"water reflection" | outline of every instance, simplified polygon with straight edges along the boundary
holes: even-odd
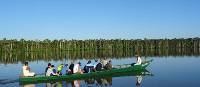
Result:
[[[112,86],[112,77],[108,77],[104,78],[99,78],[93,79],[95,78],[91,79],[86,79],[85,81],[85,85],[86,83],[88,87],[98,86],[102,86],[100,87],[105,86]]]
[[[35,84],[28,84],[23,86],[21,87],[36,87]]]
[[[101,58],[107,57],[108,58],[119,58],[132,57],[137,54],[141,55],[142,56],[187,56],[199,56],[200,54],[200,49],[184,48],[177,48],[175,49],[144,49],[136,50],[132,49],[106,50],[86,50],[68,51],[53,50],[39,51],[30,52],[26,51],[14,51],[8,52],[4,50],[1,50],[0,53],[0,63],[6,64],[11,63],[21,62],[30,61],[34,61],[43,60],[47,61],[56,60],[65,60],[63,59],[76,60],[82,58],[86,59]]]
[[[139,75],[140,76],[136,76],[136,86],[140,86],[140,85],[142,81],[142,79],[143,77]]]

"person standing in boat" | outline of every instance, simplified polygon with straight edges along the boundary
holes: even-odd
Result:
[[[137,58],[135,65],[140,65],[142,62],[141,57],[137,55],[136,56],[136,60]]]
[[[23,68],[22,66],[23,72],[23,76],[35,76],[35,73],[34,72],[30,72],[30,67],[28,66],[28,62],[25,62]]]

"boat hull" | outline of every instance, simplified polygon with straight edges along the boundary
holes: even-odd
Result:
[[[20,84],[26,84],[37,83],[52,82],[67,80],[75,80],[79,79],[92,78],[98,78],[110,76],[116,76],[131,75],[135,75],[139,74],[144,71],[146,71],[146,69],[145,68],[151,63],[149,62],[144,64],[132,66],[124,68],[117,69],[107,70],[94,72],[81,74],[73,74],[69,75],[55,76],[44,76],[28,77],[20,77],[19,80]]]

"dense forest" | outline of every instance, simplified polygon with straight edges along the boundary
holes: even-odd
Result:
[[[171,56],[186,55],[197,55],[197,57],[200,53],[200,38],[196,37],[197,38],[183,38],[175,39],[177,38],[171,39],[133,39],[129,40],[121,39],[112,39],[108,40],[104,39],[100,39],[78,40],[67,40],[63,39],[59,40],[51,40],[47,39],[43,40],[31,40],[19,39],[21,40],[13,39],[9,39],[9,40],[5,38],[1,40],[0,41],[0,61],[7,61],[11,59],[12,61],[25,60],[32,60],[41,59],[45,60],[58,59],[68,58],[72,59],[81,58],[85,58],[106,57],[115,57],[113,58],[130,57],[135,55],[148,56],[168,56],[173,55]]]

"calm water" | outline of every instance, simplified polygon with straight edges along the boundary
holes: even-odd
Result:
[[[147,61],[149,59],[154,59],[150,66],[148,66],[147,70],[153,74],[153,76],[144,76],[143,75],[141,84],[138,86],[143,87],[199,87],[200,85],[200,67],[199,69],[200,63],[200,57],[198,56],[179,56],[173,57],[175,56],[170,56],[168,57],[146,57]],[[44,87],[48,86],[48,85],[60,87],[71,87],[75,83],[80,83],[80,86],[84,87],[87,86],[92,86],[96,87],[101,86],[124,87],[135,87],[136,85],[136,76],[125,76],[121,77],[111,77],[98,79],[94,80],[94,79],[81,80],[70,82],[62,81],[64,82],[59,82],[52,84],[46,83],[34,84],[24,85],[24,87]],[[22,85],[19,85],[18,79],[21,72],[21,68],[23,64],[19,62],[15,64],[0,64],[0,87],[23,87]],[[62,63],[68,63],[72,62],[71,60],[53,61],[43,61],[39,61],[28,62],[31,68],[31,70],[37,73],[44,73],[44,70],[48,62],[50,62],[56,66],[57,66]],[[132,57],[131,57],[129,58],[116,59],[112,59],[113,61],[112,60],[113,65],[125,64],[134,62],[136,58]],[[76,62],[81,61],[84,66],[87,60],[82,59],[80,60],[73,61]]]

